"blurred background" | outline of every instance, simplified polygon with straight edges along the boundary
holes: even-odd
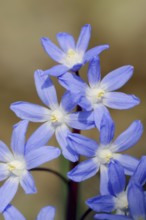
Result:
[[[63,0],[44,0],[40,1],[32,0],[15,0],[11,1],[5,0],[0,0],[0,139],[9,145],[12,131],[12,125],[20,120],[9,109],[10,103],[21,100],[41,104],[42,104],[37,96],[34,84],[33,74],[36,69],[48,69],[56,63],[50,59],[44,51],[40,43],[40,38],[43,36],[49,37],[52,41],[56,43],[56,34],[59,32],[69,32],[77,39],[81,28],[85,23],[90,23],[92,27],[92,34],[89,48],[102,44],[109,44],[111,48],[101,54],[101,63],[102,77],[110,71],[123,65],[132,64],[135,68],[134,75],[126,85],[120,90],[125,92],[134,94],[141,99],[141,104],[134,108],[126,111],[110,110],[116,125],[116,136],[126,129],[133,120],[140,119],[146,127],[146,117],[145,113],[146,105],[146,12],[146,0],[109,0],[111,1],[103,0],[82,1],[75,0],[71,1]],[[42,206],[53,205],[57,207],[57,211],[56,220],[64,220],[64,210],[66,191],[64,186],[59,179],[51,174],[34,172],[33,175],[36,181],[38,194],[29,196],[24,194],[20,188],[12,203],[23,212],[27,219],[33,220]],[[87,209],[83,201],[98,194],[98,177],[96,176],[82,183],[80,189],[80,208],[81,212]],[[142,138],[136,146],[127,152],[139,158],[146,153],[146,135],[143,134]],[[68,169],[68,163],[64,162],[63,158],[49,162],[46,166],[65,173]],[[98,132],[95,130],[81,133],[98,140]],[[37,124],[31,124],[28,131],[28,136],[39,125]],[[54,79],[60,98],[63,91]],[[56,140],[52,138],[48,144],[58,146]],[[86,78],[86,68],[81,72],[82,76]],[[0,219],[4,219],[1,215]]]

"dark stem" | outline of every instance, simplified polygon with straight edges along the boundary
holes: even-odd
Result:
[[[66,220],[76,220],[77,215],[78,199],[79,185],[78,183],[71,180],[70,180],[68,184],[69,188],[68,194],[67,196],[66,213]],[[71,161],[70,163],[70,170],[74,168],[74,167],[78,165],[78,162],[72,163]],[[76,129],[72,129],[73,134],[74,133],[76,133],[80,134],[80,130]],[[76,111],[81,111],[81,107],[79,106],[78,105]],[[79,76],[79,72],[77,70],[76,75]]]
[[[51,173],[55,175],[61,179],[65,184],[69,185],[69,181],[63,176],[59,173],[58,172],[48,168],[38,167],[39,168],[34,168],[29,171],[43,171]]]
[[[84,220],[87,216],[92,210],[93,209],[88,208],[90,209],[86,210],[86,212],[81,216],[80,220]]]

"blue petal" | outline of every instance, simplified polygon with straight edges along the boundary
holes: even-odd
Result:
[[[54,66],[51,68],[47,70],[44,70],[42,73],[42,75],[48,75],[57,77],[61,76],[61,75],[66,73],[69,69],[69,67],[65,66],[61,64],[62,65],[58,65]]]
[[[121,166],[119,162],[115,161],[111,162],[110,162],[108,166],[109,170],[108,168],[109,184],[109,190],[111,194],[115,196],[124,191],[126,183],[126,181],[124,172],[124,168]]]
[[[98,146],[97,142],[91,139],[79,134],[71,133],[72,134],[68,135],[68,142],[71,147],[80,155],[86,156],[87,157],[91,157],[95,156]]]
[[[3,212],[3,213],[5,220],[26,220],[26,219],[20,212],[20,211],[13,206],[12,205],[8,205],[4,211]]]
[[[60,84],[67,90],[71,91],[71,92],[76,94],[79,95],[79,93],[84,93],[84,92],[87,87],[87,83],[81,79],[82,78],[74,74],[72,74],[68,72],[63,75],[58,78],[60,79],[58,79]]]
[[[86,202],[87,205],[96,212],[111,212],[115,210],[115,208],[114,197],[110,195],[104,195],[102,196],[98,196],[88,199]]]
[[[99,131],[101,126],[101,121],[104,115],[108,115],[106,116],[109,117],[109,112],[107,108],[103,105],[102,104],[100,105],[101,104],[97,105],[93,112],[94,116],[94,118],[95,124]]]
[[[11,146],[13,150],[13,152],[19,154],[19,155],[23,155],[25,150],[25,137],[28,125],[28,121],[24,120],[22,121],[21,121],[13,126],[13,129],[11,141]]]
[[[80,94],[81,96],[80,100],[78,104],[83,110],[88,111],[92,111],[93,109],[93,107],[91,103],[85,96],[85,94],[81,95],[83,94]]]
[[[104,114],[101,121],[100,130],[100,144],[105,146],[109,144],[110,144],[113,139],[115,131],[115,126],[113,120],[112,120],[110,115],[108,114]]]
[[[67,91],[66,91],[62,97],[60,105],[61,105],[62,109],[63,109],[67,112],[69,112],[73,110],[77,105],[78,101],[78,97],[73,95],[71,92]]]
[[[101,46],[97,46],[87,51],[84,56],[84,64],[87,62],[91,61],[94,57],[99,55],[103,50],[104,52],[104,50],[109,48],[109,45],[99,45]]]
[[[38,166],[42,165],[42,164],[54,159],[60,156],[60,152],[61,154],[60,149],[50,146],[43,146],[45,147],[41,147],[37,149],[34,149],[30,151],[29,150],[25,156],[26,163],[27,165],[27,169],[29,170]]]
[[[143,156],[140,161],[132,177],[130,178],[133,180],[136,182],[137,182],[142,185],[146,183],[146,156]]]
[[[120,88],[121,87],[130,79],[133,73],[133,68],[134,70],[133,66],[127,65],[125,66],[123,66],[114,70],[109,73],[102,79],[101,84],[103,84],[105,89],[108,91],[113,91]]]
[[[83,26],[80,33],[77,43],[76,48],[77,51],[80,51],[85,52],[88,46],[91,34],[91,26],[88,24],[87,24]]]
[[[37,70],[36,72],[35,70],[34,77],[35,83],[38,95],[42,101],[45,105],[50,107],[51,108],[55,108],[58,104],[57,96],[55,88],[52,82],[52,81],[49,76],[44,76],[42,75],[43,71],[41,70]]]
[[[36,149],[36,147],[40,147],[46,145],[46,144],[50,139],[54,133],[54,129],[50,122],[47,122],[43,124],[29,137],[29,138],[26,144],[26,153],[28,150],[28,152],[33,149]]]
[[[11,177],[1,186],[0,191],[0,212],[4,211],[4,210],[6,207],[11,201],[14,197],[17,191],[19,183],[19,178],[17,177]]]
[[[116,152],[120,152],[126,150],[136,144],[140,138],[143,132],[143,127],[142,123],[138,120],[135,120],[123,133],[119,135],[113,143],[112,151]]]
[[[105,94],[103,100],[104,104],[108,107],[115,109],[128,109],[133,107],[139,104],[140,102],[139,98],[137,98],[137,97],[133,95],[129,95],[121,92],[109,92]]]
[[[50,113],[49,109],[46,108],[39,105],[26,102],[23,102],[19,101],[21,102],[16,102],[12,104],[11,104],[10,108],[19,118],[28,120],[34,122],[43,122],[48,120],[49,118],[49,113]]]
[[[119,215],[105,214],[97,214],[93,217],[95,217],[95,219],[100,220],[132,220],[134,219],[123,215]]]
[[[61,32],[57,34],[57,39],[61,48],[66,52],[70,49],[76,50],[75,49],[75,42],[73,36],[67,33],[66,33]]]
[[[125,154],[125,155],[118,154],[114,154],[113,158],[118,161],[119,161],[120,164],[124,167],[124,171],[126,175],[132,175],[135,170],[137,166],[139,161],[137,161],[139,160],[131,156]]]
[[[94,121],[93,118],[93,113],[91,112],[82,111],[80,112],[81,111],[70,114],[68,124],[70,127],[80,130],[87,130],[95,127]]]
[[[52,206],[47,206],[43,208],[42,208],[38,214],[37,219],[38,220],[54,220],[55,216],[55,213],[56,209]]]
[[[90,178],[96,174],[98,172],[99,168],[99,164],[95,163],[96,162],[92,159],[90,159],[82,162],[73,169],[67,173],[68,178],[76,182],[80,182]]]
[[[13,157],[13,156],[6,144],[4,142],[0,141],[0,161],[5,162],[9,162]]]
[[[43,37],[42,39],[41,37],[41,42],[44,49],[49,56],[54,60],[58,62],[60,62],[60,61],[64,55],[64,54],[55,44],[51,42],[49,38]]]
[[[91,87],[95,86],[98,82],[100,82],[101,77],[100,70],[100,60],[98,57],[94,58],[93,57],[93,61],[92,59],[89,65],[88,72],[88,80]]]
[[[6,177],[7,179],[10,173],[8,169],[8,167],[7,163],[0,163],[0,181],[2,181],[6,179]]]
[[[21,178],[20,181],[20,183],[22,187],[26,194],[33,194],[37,192],[37,191],[34,180],[31,174],[29,173],[31,172],[25,172]]]
[[[108,169],[105,165],[101,165],[100,168],[100,194],[103,195],[108,195],[109,194],[108,185],[109,178],[108,175]]]
[[[70,147],[67,141],[67,138],[70,132],[67,126],[65,125],[61,125],[63,126],[60,126],[56,129],[55,134],[56,134],[56,138],[62,150],[62,153],[65,158],[73,162],[77,161],[79,157],[77,153]]]
[[[130,213],[133,218],[134,219],[138,220],[139,219],[146,219],[146,206],[144,193],[142,187],[138,184],[137,184],[132,181],[128,187],[128,201],[129,205]]]

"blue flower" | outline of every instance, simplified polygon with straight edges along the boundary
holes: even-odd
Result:
[[[45,37],[41,38],[41,41],[44,48],[48,55],[54,60],[60,64],[48,70],[44,71],[43,75],[44,74],[47,74],[55,76],[59,76],[65,73],[69,70],[73,71],[74,72],[78,71],[86,62],[90,61],[93,57],[98,55],[104,50],[109,48],[109,46],[107,45],[96,46],[96,47],[91,49],[86,52],[89,43],[91,32],[91,27],[88,23],[82,27],[76,46],[75,43],[74,39],[71,34],[66,33],[62,33],[62,32],[57,34],[57,39],[61,49],[58,48],[55,44],[50,41],[50,39]]]
[[[91,139],[78,134],[69,134],[68,141],[71,147],[74,149],[81,155],[88,157],[89,159],[82,162],[69,172],[68,173],[68,177],[74,181],[79,182],[87,179],[95,175],[100,168],[100,190],[101,194],[108,194],[108,164],[112,161],[119,161],[124,168],[125,173],[128,175],[132,175],[138,163],[138,160],[126,154],[123,155],[119,153],[128,149],[138,142],[141,136],[143,131],[143,127],[140,121],[136,120],[129,126],[127,130],[126,130],[113,141],[114,133],[115,129],[114,124],[110,117],[108,115],[104,115],[101,122],[100,133],[100,145],[95,141]]]
[[[39,105],[26,102],[19,102],[13,103],[10,107],[15,113],[18,117],[34,122],[43,122],[43,125],[40,126],[29,140],[31,142],[31,146],[35,148],[35,140],[37,140],[37,145],[39,142],[40,146],[41,146],[47,143],[47,142],[52,136],[55,133],[57,140],[62,148],[62,152],[65,158],[69,160],[74,161],[78,160],[78,154],[70,148],[66,140],[68,135],[70,131],[68,127],[79,129],[89,129],[94,127],[94,122],[91,117],[89,112],[81,112],[71,113],[77,102],[76,98],[71,96],[70,92],[66,92],[62,98],[59,106],[58,102],[55,88],[51,80],[48,76],[42,76],[42,72],[43,71],[39,70],[34,73],[36,88],[39,96],[42,101],[47,107],[43,107]]]
[[[71,92],[76,97],[80,96],[79,102],[78,104],[84,109],[88,111],[92,111],[95,122],[98,129],[100,128],[100,124],[103,114],[108,114],[108,110],[107,107],[114,109],[128,109],[133,107],[139,104],[140,100],[136,96],[127,94],[120,92],[114,92],[118,89],[124,85],[131,77],[133,73],[133,67],[129,65],[123,66],[119,68],[112,71],[108,74],[101,80],[100,69],[100,65],[99,58],[95,58],[89,63],[88,76],[89,85],[79,77],[72,74],[68,73],[59,77],[59,81],[61,85]]]
[[[116,209],[115,215],[111,214],[97,214],[95,215],[95,219],[114,220],[146,220],[146,205],[145,194],[143,190],[141,185],[137,182],[139,181],[134,181],[139,171],[146,179],[146,176],[141,168],[146,168],[142,165],[146,164],[146,160],[145,162],[141,160],[136,169],[136,170],[130,180],[126,189],[127,190],[124,190],[125,186],[125,180],[124,171],[120,164],[118,162],[110,163],[109,166],[109,189],[110,195],[102,196],[98,196],[87,200],[87,205],[97,212],[103,212],[110,213]],[[100,203],[98,202],[101,202],[103,206],[102,207]],[[123,200],[123,196],[124,194],[124,198]]]
[[[35,144],[36,144],[35,148],[31,148],[31,144],[33,141],[34,136],[32,135],[29,140],[25,143],[25,135],[28,125],[28,121],[25,120],[20,122],[14,126],[12,134],[11,143],[12,153],[9,149],[1,140],[0,143],[0,181],[6,180],[0,189],[0,211],[1,213],[10,202],[16,194],[19,184],[20,184],[26,194],[37,193],[36,188],[34,180],[30,172],[29,171],[33,168],[40,166],[44,163],[56,158],[60,155],[60,150],[57,148],[49,146],[41,146],[37,149],[37,140],[35,140]]]
[[[5,219],[6,220],[26,220],[26,219],[20,212],[20,211],[13,206],[12,205],[8,205],[3,212],[4,213],[2,213]],[[54,220],[55,216],[55,208],[52,206],[45,206],[47,207],[43,207],[38,214],[36,219],[39,220]]]

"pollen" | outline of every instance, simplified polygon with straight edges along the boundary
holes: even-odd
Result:
[[[105,91],[101,89],[100,88],[97,92],[97,98],[99,99],[103,97],[105,93]]]
[[[65,122],[65,113],[60,110],[61,109],[57,109],[53,111],[52,112],[50,118],[51,122],[55,125],[59,125]]]
[[[72,49],[69,49],[61,61],[61,63],[65,65],[70,68],[77,64],[78,64],[82,63],[83,59],[83,53],[81,52],[76,51]]]
[[[88,100],[92,103],[92,105],[100,103],[102,103],[103,98],[106,92],[103,88],[97,87],[92,88],[88,87],[86,91],[86,96]]]
[[[74,57],[76,54],[76,52],[74,50],[70,49],[67,51],[67,56],[70,58]]]
[[[26,169],[25,161],[21,160],[23,161],[18,160],[14,160],[12,161],[8,163],[7,162],[8,168],[8,169],[13,175],[17,176],[21,176],[21,175]]]
[[[56,115],[51,115],[51,120],[53,123],[58,121],[58,117],[57,119]]]
[[[108,164],[113,157],[113,155],[111,151],[107,149],[99,149],[96,154],[97,161],[98,161],[103,164]]]

